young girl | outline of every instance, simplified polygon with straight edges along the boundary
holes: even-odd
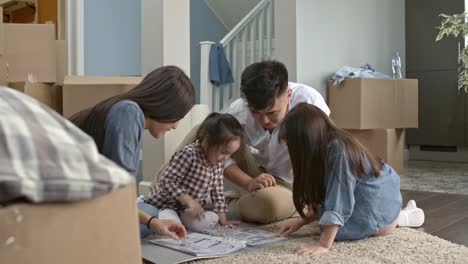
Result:
[[[159,219],[174,219],[184,224],[187,229],[198,231],[214,228],[216,224],[225,225],[238,224],[238,221],[228,221],[226,217],[227,208],[225,201],[223,183],[223,176],[224,162],[238,150],[243,140],[243,130],[236,118],[229,114],[211,113],[204,121],[197,132],[196,141],[175,153],[159,181],[144,199],[145,203],[150,204],[159,209]],[[214,211],[205,211],[205,201],[210,195]]]
[[[180,68],[173,66],[166,66],[157,69],[148,74],[137,86],[129,91],[105,100],[72,116],[70,120],[93,138],[101,154],[105,156],[139,179],[141,174],[140,167],[141,143],[145,129],[155,138],[159,138],[168,131],[177,127],[180,120],[188,113],[195,103],[195,93],[192,83],[186,74]],[[185,230],[182,225],[174,221],[157,219],[156,209],[148,205],[139,204],[139,218],[142,237],[154,232],[177,239],[185,236]]]
[[[412,200],[400,214],[402,201],[400,190],[400,179],[398,174],[388,165],[369,152],[348,133],[336,127],[330,119],[318,107],[305,103],[300,103],[288,113],[283,122],[280,133],[280,139],[286,143],[290,154],[294,177],[293,190],[293,197],[294,205],[302,218],[285,226],[280,235],[287,236],[311,221],[318,220],[321,228],[321,237],[318,243],[305,246],[297,251],[298,255],[312,254],[316,255],[328,251],[331,247],[334,240],[355,240],[377,235],[383,235],[390,234],[397,225],[406,226],[421,226],[424,221],[424,213]],[[306,207],[308,212],[303,212]]]

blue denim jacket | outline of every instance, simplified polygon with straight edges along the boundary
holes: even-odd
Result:
[[[106,118],[104,128],[104,136],[102,154],[133,175],[137,178],[137,183],[141,180],[142,176],[140,162],[142,136],[144,131],[144,114],[140,108],[134,101],[124,100],[113,105],[108,112]]]
[[[343,143],[336,140],[330,144],[328,151],[328,161],[326,169],[327,173],[326,180],[326,192],[324,206],[319,206],[318,210],[320,216],[319,225],[341,225],[335,239],[336,240],[355,240],[364,238],[370,236],[385,226],[393,223],[399,215],[401,209],[402,201],[400,190],[400,176],[387,164],[383,163],[383,167],[378,177],[367,175],[358,180],[351,171],[345,155]],[[370,174],[370,162],[366,156],[368,174]]]

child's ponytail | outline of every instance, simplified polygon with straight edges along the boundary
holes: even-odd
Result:
[[[205,141],[209,149],[210,147],[222,145],[226,144],[235,139],[239,138],[243,142],[244,135],[243,130],[241,125],[235,117],[229,114],[223,114],[214,112],[209,114],[203,122],[197,132],[196,139],[200,142]]]

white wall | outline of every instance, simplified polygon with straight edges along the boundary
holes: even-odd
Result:
[[[274,28],[275,30],[273,43],[274,51],[274,59],[275,59],[284,63],[288,70],[288,79],[293,82],[297,80],[297,55],[296,16],[296,0],[274,0]]]
[[[163,59],[164,65],[174,65],[180,67],[190,78],[190,1],[184,0],[164,0],[163,5],[163,52],[164,50]],[[169,133],[164,137],[165,155],[165,161],[169,161],[172,154],[183,139],[180,135],[181,133],[181,128],[176,132]]]
[[[142,24],[141,28],[142,32],[141,51],[142,75],[144,76],[153,70],[163,65],[163,0],[142,0]],[[150,135],[148,131],[145,131],[142,144],[143,146],[143,177],[145,181],[152,181],[157,169],[164,163],[164,140],[160,139],[156,140]]]
[[[163,5],[163,51],[164,49],[163,58],[164,65],[175,65],[183,69],[186,74],[190,76],[190,1],[184,0],[164,0]]]
[[[142,75],[144,76],[153,70],[163,65],[163,0],[142,0],[142,24],[141,28],[142,32],[142,40],[141,42],[142,46],[141,51]]]
[[[326,79],[344,65],[356,67],[369,63],[378,71],[391,74],[391,58],[393,50],[399,50],[402,61],[402,72],[405,73],[405,0],[331,0],[327,1],[317,0],[297,0],[296,6],[297,16],[297,76],[298,82],[307,84],[317,89],[325,96],[326,92]]]
[[[141,57],[142,69],[142,74],[145,75],[154,69],[166,65],[174,65],[179,67],[184,70],[189,77],[190,74],[190,2],[186,0],[142,0],[142,52]],[[156,140],[146,131],[143,140],[143,175],[145,181],[152,181],[155,174],[162,164],[169,159],[171,154],[182,139],[180,135],[183,131],[178,129],[179,134],[175,132],[170,132],[162,138]]]
[[[204,0],[213,11],[224,24],[229,31],[249,12],[261,1],[259,0]],[[202,0],[190,0],[193,1],[204,1]]]

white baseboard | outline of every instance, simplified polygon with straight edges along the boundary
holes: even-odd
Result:
[[[420,146],[416,145],[411,145],[409,149],[409,160],[418,160],[435,161],[458,162],[468,162],[468,148],[458,148],[458,152],[449,152],[427,151],[421,151]]]

